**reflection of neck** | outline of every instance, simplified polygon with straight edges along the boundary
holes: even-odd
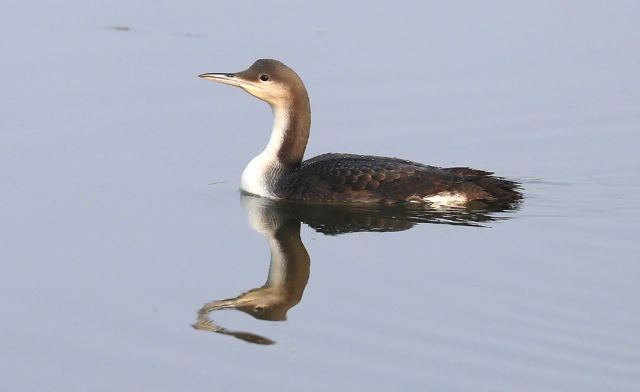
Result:
[[[285,320],[288,310],[300,302],[309,277],[310,269],[310,258],[300,238],[301,221],[286,217],[272,201],[254,196],[243,195],[242,203],[252,228],[264,236],[268,241],[271,255],[269,273],[266,283],[261,287],[245,293],[237,298],[233,307],[257,318],[271,320]]]
[[[243,195],[241,200],[251,226],[268,240],[271,255],[269,273],[266,283],[261,287],[249,291],[235,298],[213,301],[204,305],[198,312],[198,321],[193,328],[211,331],[234,336],[240,339],[259,344],[271,344],[276,343],[268,338],[249,333],[228,330],[215,324],[208,316],[211,311],[222,309],[235,309],[240,310],[258,319],[278,321],[286,320],[288,310],[300,302],[310,274],[310,258],[300,238],[300,221],[286,216],[267,199],[251,196]]]
[[[294,306],[299,302],[308,281],[310,270],[310,258],[300,238],[300,221],[288,220],[275,232],[270,236],[267,237],[271,251],[271,258],[268,278],[262,289],[270,288],[278,293],[283,304],[287,303],[287,308]]]

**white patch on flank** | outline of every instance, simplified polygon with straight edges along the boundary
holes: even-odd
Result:
[[[276,107],[272,106],[274,117],[273,129],[268,144],[263,152],[251,160],[243,172],[241,178],[241,188],[245,191],[249,193],[268,198],[277,199],[274,188],[275,182],[281,170],[277,155],[284,141],[284,134],[289,122],[287,111]]]
[[[447,191],[432,195],[421,198],[426,202],[430,203],[435,206],[453,206],[465,204],[469,201],[467,197],[457,192],[452,192]]]

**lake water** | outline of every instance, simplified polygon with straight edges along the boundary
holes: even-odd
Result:
[[[0,19],[0,180],[0,245],[3,256],[0,266],[0,388],[7,391],[157,391],[328,390],[551,391],[637,391],[640,387],[640,66],[640,4],[629,1],[600,4],[571,1],[527,5],[508,2],[404,3],[400,6],[382,3],[188,2],[177,5],[149,2],[26,2],[6,4]],[[197,79],[199,73],[241,71],[260,58],[277,58],[297,71],[308,87],[314,112],[308,157],[329,151],[395,156],[440,166],[470,166],[523,182],[525,200],[514,210],[467,212],[313,210],[276,206],[239,195],[239,177],[245,165],[266,146],[271,126],[270,107],[238,89]],[[286,303],[255,318],[234,309],[206,313],[198,331],[198,311],[209,302],[235,297],[264,285],[271,268],[271,286],[289,294]],[[293,257],[271,258],[277,236],[284,231]],[[277,277],[281,271],[290,271],[290,286]]]

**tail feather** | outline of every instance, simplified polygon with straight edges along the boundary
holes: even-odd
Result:
[[[476,184],[484,189],[489,194],[493,197],[493,200],[487,199],[491,201],[514,201],[522,199],[522,194],[520,191],[520,184],[498,177],[485,176],[472,181]]]
[[[463,192],[469,200],[483,200],[493,202],[510,202],[522,199],[521,187],[519,183],[502,178],[493,176],[493,172],[478,170],[466,167],[453,167],[445,169],[450,173],[460,177],[459,191]]]

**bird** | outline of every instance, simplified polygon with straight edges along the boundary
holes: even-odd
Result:
[[[418,203],[453,205],[464,205],[472,201],[507,203],[516,202],[523,198],[520,183],[495,176],[492,172],[463,167],[437,167],[402,159],[369,155],[326,153],[307,160],[303,160],[310,134],[311,122],[311,108],[308,92],[302,80],[295,71],[278,60],[260,58],[244,71],[232,73],[202,73],[199,77],[215,82],[238,87],[269,104],[275,117],[270,138],[265,150],[249,162],[241,176],[241,191],[270,199],[327,203],[376,203],[381,204]]]

